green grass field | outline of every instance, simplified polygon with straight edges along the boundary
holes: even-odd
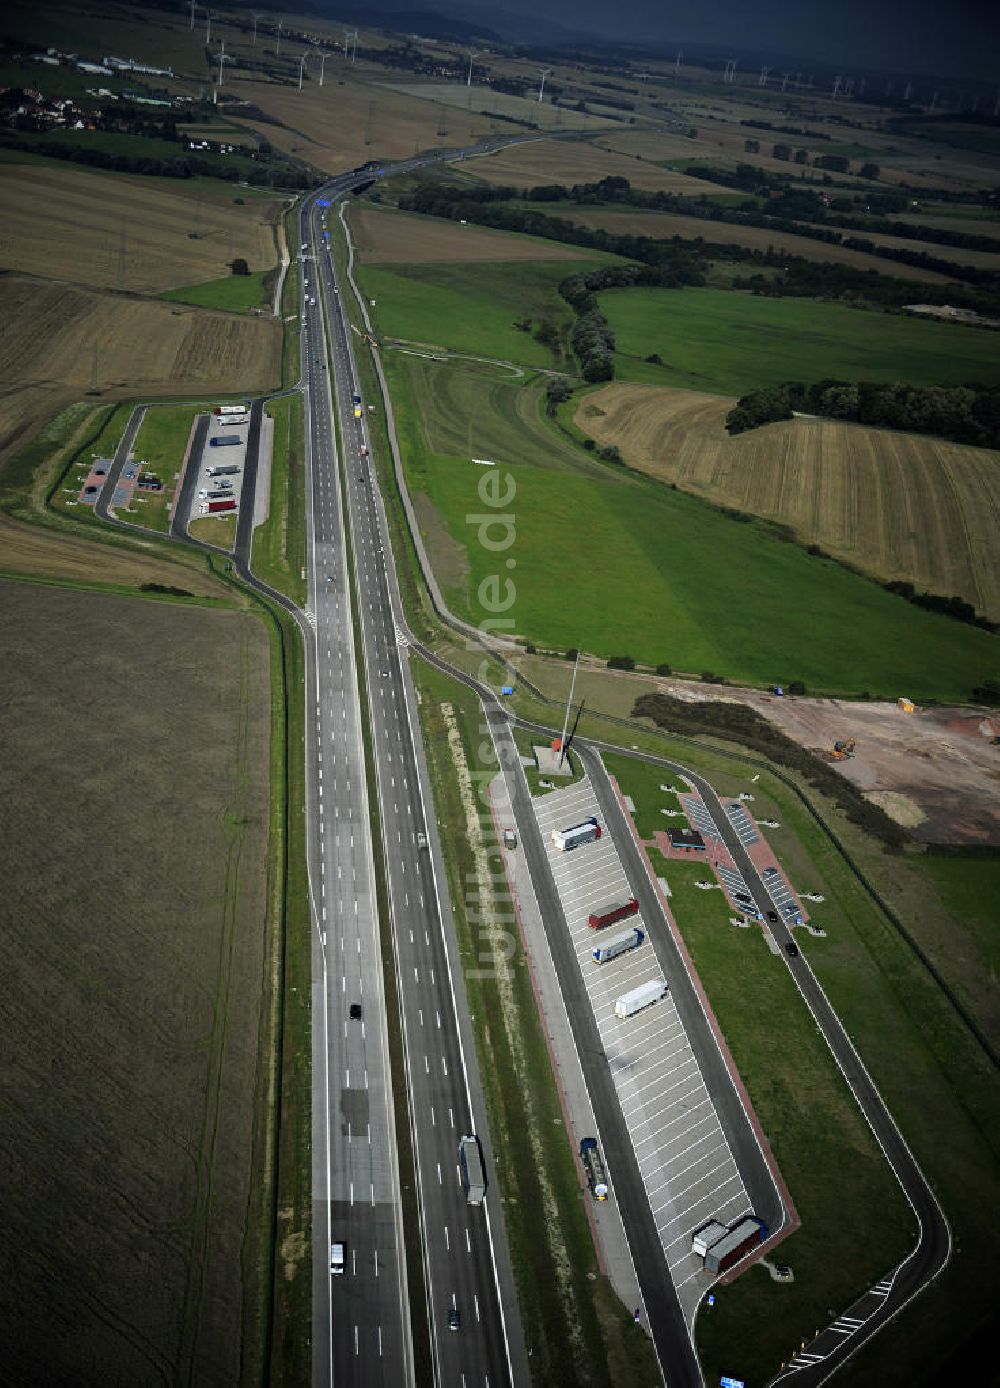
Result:
[[[594,256],[592,260],[441,265],[361,266],[357,280],[367,299],[376,301],[373,317],[378,334],[537,367],[552,367],[552,353],[529,333],[513,327],[515,320],[531,319],[535,328],[544,320],[557,325],[572,321],[572,311],[558,293],[558,282],[574,274],[615,258]]]
[[[489,459],[501,463],[516,462],[526,457],[547,468],[604,477],[606,470],[603,465],[546,426],[540,414],[544,395],[545,377],[531,373],[517,377],[509,369],[458,359],[440,362],[401,351],[384,354],[393,398],[402,393],[412,402],[431,452],[452,456]]]
[[[271,272],[259,271],[244,275],[231,275],[218,279],[165,292],[158,297],[172,301],[188,303],[202,307],[241,312],[247,312],[259,308],[266,299],[266,283],[271,277]]]
[[[133,457],[145,461],[144,471],[152,471],[165,485],[162,493],[135,492],[132,503],[136,521],[151,528],[168,531],[170,522],[169,504],[173,498],[174,485],[183,461],[193,421],[200,409],[189,406],[168,406],[148,409],[134,444]]]
[[[904,685],[914,697],[964,698],[995,667],[997,643],[988,633],[921,611],[832,563],[771,537],[761,526],[727,518],[697,500],[608,467],[598,476],[552,470],[543,444],[526,435],[518,462],[503,459],[516,491],[507,507],[514,540],[506,550],[489,549],[508,535],[467,519],[490,512],[477,490],[488,471],[470,463],[468,454],[449,455],[433,449],[439,431],[453,427],[434,418],[427,399],[415,400],[407,374],[393,367],[392,382],[399,436],[411,486],[429,497],[442,523],[443,541],[428,526],[426,537],[450,602],[458,614],[477,624],[487,615],[477,595],[480,583],[499,573],[514,580],[517,597],[507,612],[514,633],[555,650],[576,646],[606,656],[623,653],[653,665],[666,660],[676,669],[760,683],[801,679],[813,691],[891,695]],[[476,424],[478,438],[509,426],[506,419],[488,424],[492,397],[483,392]],[[465,562],[455,563],[455,550],[464,551]]]
[[[275,420],[271,470],[270,507],[267,521],[254,531],[252,563],[256,576],[302,605],[306,604],[307,586],[302,575],[305,563],[305,485],[302,401],[296,396],[270,402],[268,410]]]
[[[816,381],[829,376],[849,380],[900,380],[916,385],[1000,382],[1000,358],[993,335],[980,330],[802,299],[773,299],[709,288],[662,290],[642,288],[610,291],[600,295],[601,307],[617,337],[616,374],[621,379],[734,395],[786,380]],[[644,359],[657,352],[664,365],[650,364]]]
[[[659,789],[661,785],[676,785],[682,793],[688,789],[680,780],[662,769],[622,758],[605,758],[608,770],[618,779],[622,792],[630,797],[635,807],[632,817],[639,835],[643,841],[650,841],[655,831],[666,831],[669,827],[686,828],[689,824],[683,814],[668,818],[660,812],[664,809],[679,811],[682,807],[676,794]]]

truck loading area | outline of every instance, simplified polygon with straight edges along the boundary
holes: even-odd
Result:
[[[603,964],[595,963],[592,952],[602,933],[589,927],[588,915],[610,901],[633,896],[610,833],[567,853],[552,845],[552,831],[599,814],[598,802],[588,779],[532,802],[586,988],[671,1277],[689,1323],[708,1282],[700,1258],[691,1251],[691,1233],[713,1217],[728,1225],[751,1208],[750,1200],[671,994],[623,1021],[615,1017],[615,1000],[641,985],[665,975],[647,935],[667,929],[662,919],[647,922],[641,914],[631,916],[627,923],[641,928],[647,938],[641,946]],[[612,1194],[616,1172],[610,1171]]]

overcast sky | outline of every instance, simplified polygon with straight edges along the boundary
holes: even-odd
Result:
[[[739,50],[778,49],[819,62],[923,72],[1000,83],[1000,0],[838,0],[685,0],[614,0],[540,0],[535,7],[527,0],[497,0],[497,8],[524,14],[539,13],[570,27],[601,33],[616,33],[623,39],[731,44],[735,57]],[[469,0],[480,18],[489,13],[482,0]],[[414,6],[433,8],[433,0],[413,0]],[[464,0],[452,0],[454,11],[460,8]]]

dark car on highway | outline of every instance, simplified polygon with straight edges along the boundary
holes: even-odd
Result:
[[[767,920],[771,923],[778,923],[778,915],[776,911],[772,909],[767,911],[766,914]]]
[[[362,1009],[360,1003],[352,1003],[350,1006],[350,1018],[356,1020],[361,1018],[362,1014]]]
[[[788,942],[785,946],[786,953],[791,957],[797,957],[799,954],[798,946],[793,942]]]
[[[448,1310],[448,1326],[449,1330],[454,1331],[460,1330],[460,1314],[457,1308],[453,1307]]]

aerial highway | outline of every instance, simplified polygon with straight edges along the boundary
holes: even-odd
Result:
[[[445,893],[438,892],[442,861],[426,786],[407,660],[390,601],[387,566],[391,562],[367,458],[364,411],[359,419],[357,374],[332,260],[325,248],[322,208],[313,203],[303,210],[308,279],[304,368],[310,484],[310,608],[315,623],[317,724],[315,802],[311,794],[310,838],[320,862],[333,825],[342,836],[350,823],[355,855],[364,859],[368,899],[366,916],[338,953],[336,931],[357,912],[352,879],[345,894],[318,902],[320,948],[316,1017],[327,1017],[325,1055],[314,1049],[315,1134],[318,1149],[326,1142],[332,1185],[343,1185],[344,1142],[344,1048],[385,1044],[384,1005],[379,986],[377,925],[367,830],[367,796],[355,673],[364,687],[374,765],[400,1010],[411,1124],[420,1194],[420,1221],[427,1304],[436,1377],[439,1383],[497,1385],[525,1382],[527,1370],[499,1198],[492,1185],[482,1207],[470,1206],[459,1180],[458,1147],[462,1135],[480,1133],[489,1169],[489,1141],[463,982]],[[394,1325],[385,1304],[378,1325],[382,1337],[365,1341],[351,1327],[370,1322],[369,1287],[355,1276],[318,1278],[326,1240],[316,1255],[317,1287],[314,1334],[329,1320],[334,1381],[402,1382],[398,1352],[387,1369],[389,1341],[406,1341],[407,1290],[398,1230],[394,1262],[388,1258],[377,1292],[398,1302]],[[345,1211],[335,1188],[330,1201],[331,1238],[347,1238],[361,1268],[370,1266],[390,1226],[355,1206],[347,1233],[338,1222]],[[353,727],[349,743],[330,761],[327,724]],[[322,1151],[318,1150],[316,1215],[324,1228]],[[316,1379],[328,1382],[321,1346],[316,1345]],[[362,1004],[360,1022],[348,1017],[351,1002]],[[372,1138],[371,1151],[392,1134],[389,1128]],[[330,338],[324,342],[320,315],[324,306]],[[387,1174],[395,1152],[382,1147]],[[332,865],[319,879],[330,884],[336,873]],[[348,579],[348,552],[353,564],[353,594]],[[338,453],[334,416],[338,422],[343,458]],[[359,640],[351,628],[355,601]],[[368,965],[356,969],[352,951]]]
[[[362,169],[329,184],[302,203],[299,222],[302,263],[302,390],[306,414],[309,601],[306,614],[252,576],[252,510],[262,402],[253,406],[234,566],[243,578],[295,615],[307,639],[307,794],[308,860],[313,914],[314,1382],[396,1384],[414,1382],[412,1323],[427,1316],[437,1384],[519,1385],[530,1379],[496,1183],[481,1207],[469,1205],[459,1180],[457,1142],[467,1131],[480,1133],[490,1174],[489,1135],[407,661],[414,651],[474,690],[482,705],[542,907],[551,878],[511,731],[516,723],[550,737],[553,729],[518,721],[490,687],[422,647],[407,627],[368,439],[350,333],[324,228],[325,207],[374,174]],[[775,965],[789,969],[917,1216],[919,1241],[850,1334],[831,1335],[812,1358],[794,1362],[784,1373],[810,1388],[824,1381],[940,1272],[951,1253],[950,1231],[938,1203],[805,958],[781,954]],[[615,1177],[615,1188],[665,1381],[674,1386],[701,1383],[696,1356],[650,1222],[649,1208],[599,1055],[582,1014],[573,1030]],[[381,926],[390,930],[419,1198],[423,1294],[407,1275],[390,1076]],[[709,783],[679,763],[613,747],[686,777],[699,791],[763,915],[775,905]],[[580,750],[631,881],[641,870],[620,806],[597,757],[604,743],[578,738]],[[142,416],[135,411],[96,509],[104,519]],[[378,798],[377,828],[384,865],[389,922],[379,922],[370,795]],[[194,482],[193,472],[178,503],[172,535],[186,543],[186,502]],[[345,1274],[330,1273],[330,1243],[345,1245]],[[781,950],[792,938],[781,922],[767,926]]]
[[[804,1382],[819,1384],[938,1275],[951,1255],[951,1235],[940,1205],[804,956],[789,958],[783,948],[792,941],[787,925],[767,924],[781,952],[779,967],[787,966],[915,1213],[919,1232],[914,1250],[890,1276],[891,1287],[850,1336],[839,1335],[812,1364],[798,1364],[793,1372]],[[662,1256],[649,1240],[642,1192],[636,1176],[635,1190],[625,1181],[625,1207],[622,1211],[660,1360],[670,1383],[700,1382],[700,1371],[671,1286],[664,1286]],[[536,892],[543,890],[550,875],[539,846],[536,855],[531,847],[538,833],[510,729],[515,720],[494,691],[417,644],[407,629],[401,602],[393,584],[396,630],[404,632],[423,656],[475,690],[480,699],[496,748],[498,765],[504,772],[521,840],[530,859]],[[685,766],[641,753],[627,753],[686,777],[701,794],[763,917],[775,904],[709,783]],[[608,825],[612,826],[632,880],[640,882],[645,870],[633,860],[637,850],[623,822],[621,808],[595,755],[602,745],[579,739],[577,745],[584,754]],[[588,1047],[584,1036],[578,1047],[603,1133],[606,1114],[601,1099],[601,1075],[588,1073]],[[619,1144],[619,1169],[632,1173],[632,1156]],[[537,727],[533,730],[550,738],[554,729]],[[762,1189],[759,1194],[773,1204],[773,1194]],[[385,565],[393,565],[386,541]],[[730,1128],[738,1127],[736,1114],[730,1114]],[[450,624],[460,631],[464,625],[452,617]],[[609,1131],[616,1133],[619,1125],[612,1121]],[[579,1009],[570,1010],[576,1024]]]

